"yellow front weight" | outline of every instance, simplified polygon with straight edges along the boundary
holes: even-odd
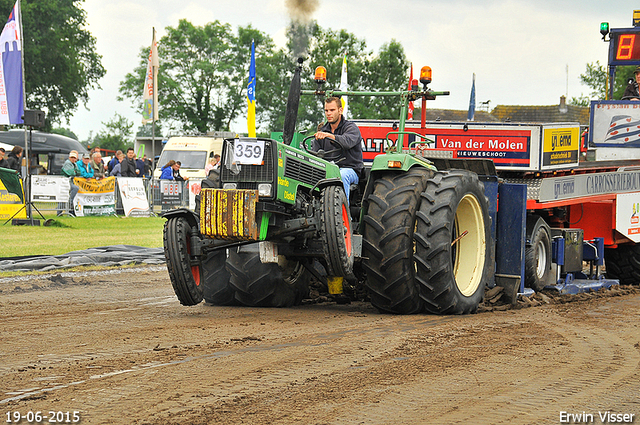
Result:
[[[256,203],[258,199],[258,191],[241,189],[210,189],[206,188],[201,190],[200,227],[201,234],[212,238],[239,241],[258,240],[258,227],[256,217]]]

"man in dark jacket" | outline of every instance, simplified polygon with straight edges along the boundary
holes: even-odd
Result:
[[[639,83],[640,85],[640,65],[634,70],[634,81],[631,81],[626,88],[624,93],[621,100],[627,100],[640,101]]]
[[[345,119],[342,114],[343,110],[341,99],[337,97],[330,97],[325,100],[325,113],[327,121],[315,135],[315,139],[312,147],[312,151],[317,152],[320,150],[327,152],[334,150],[339,150],[328,155],[325,159],[333,161],[339,166],[342,180],[347,200],[349,199],[349,189],[351,184],[357,184],[364,167],[363,162],[363,156],[361,144],[362,137],[358,127],[353,123]]]
[[[21,160],[23,153],[23,148],[19,146],[15,146],[12,150],[8,155],[7,162],[8,168],[15,170],[19,173],[21,170]]]
[[[135,154],[133,148],[128,148],[127,151],[126,156],[121,163],[121,173],[122,177],[137,177],[136,169],[137,169],[135,160],[134,159]]]

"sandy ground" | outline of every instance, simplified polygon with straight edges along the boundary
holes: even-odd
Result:
[[[117,273],[0,280],[0,411],[2,422],[33,412],[23,423],[73,423],[73,412],[85,424],[558,424],[570,414],[589,414],[582,423],[605,423],[598,413],[612,412],[640,424],[640,294],[637,288],[616,290],[604,296],[552,297],[536,307],[485,312],[469,316],[396,316],[380,314],[365,301],[344,305],[328,302],[283,309],[178,305],[164,267],[153,267]]]

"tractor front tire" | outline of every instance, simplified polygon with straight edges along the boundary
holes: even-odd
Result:
[[[632,245],[620,245],[616,248],[605,248],[604,256],[606,271],[606,277],[612,279],[618,279],[622,285],[640,285],[640,244]]]
[[[205,302],[214,305],[226,306],[235,304],[235,292],[233,288],[230,284],[230,274],[225,266],[227,259],[227,250],[221,249],[209,253],[202,261],[201,269],[202,275],[202,280],[201,285]]]
[[[398,314],[410,314],[422,312],[423,303],[419,295],[419,287],[416,281],[416,266],[414,260],[414,232],[421,193],[424,189],[428,178],[433,175],[433,171],[415,167],[406,172],[397,172],[385,174],[376,178],[372,193],[368,198],[368,208],[363,220],[363,266],[367,275],[366,285],[369,290],[371,302],[379,311]]]
[[[242,305],[254,307],[288,307],[300,304],[303,298],[308,296],[310,275],[306,268],[299,261],[286,260],[282,267],[275,263],[269,263],[263,264],[260,259],[259,252],[238,252],[232,249],[229,254],[227,265],[231,274],[230,282],[235,292],[235,298]]]
[[[417,268],[416,279],[420,284],[420,295],[426,311],[436,314],[466,314],[476,312],[484,294],[484,288],[491,274],[490,223],[488,212],[488,202],[484,194],[484,187],[475,173],[462,170],[453,170],[446,172],[438,172],[427,183],[417,215],[417,224],[415,233],[416,247],[415,257]]]
[[[178,216],[167,219],[165,223],[163,234],[163,240],[165,257],[167,261],[167,268],[173,288],[181,304],[187,306],[195,305],[199,303],[203,300],[202,273],[200,265],[191,264],[191,245],[190,241],[191,237],[191,227],[186,218]]]
[[[337,276],[342,277],[352,281],[356,279],[353,270],[354,260],[354,253],[352,247],[352,227],[350,211],[347,199],[342,186],[329,186],[322,191],[322,204],[320,232],[323,243],[324,256],[328,266],[327,272],[331,276]]]

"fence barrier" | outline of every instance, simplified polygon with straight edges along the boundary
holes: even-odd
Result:
[[[200,191],[200,179],[193,179],[186,181],[176,181],[142,178],[146,198],[153,214],[158,214],[174,208],[194,208],[195,197]],[[60,176],[44,175],[37,176],[33,175],[31,182],[31,202],[35,208],[32,214],[37,216],[37,211],[43,212],[50,212],[54,211],[59,215],[75,215],[70,194],[71,188],[69,177]],[[122,197],[119,188],[117,177],[114,193],[115,207],[115,215],[125,215]]]

